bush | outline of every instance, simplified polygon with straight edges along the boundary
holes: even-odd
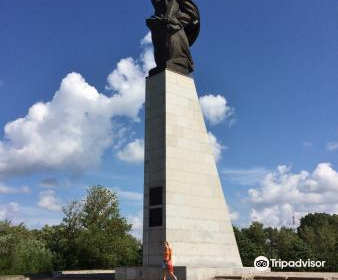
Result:
[[[22,274],[47,272],[51,271],[52,267],[51,263],[52,255],[43,242],[37,240],[33,231],[29,231],[24,225],[13,226],[9,221],[0,222],[0,274]]]
[[[16,247],[13,258],[12,267],[11,271],[15,274],[31,274],[51,272],[52,270],[52,255],[50,251],[46,248],[44,244],[40,241],[32,239],[22,239]]]

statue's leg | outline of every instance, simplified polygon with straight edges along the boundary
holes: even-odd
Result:
[[[167,62],[167,68],[180,73],[187,75],[193,71],[193,63],[191,55],[190,50],[188,39],[183,28],[181,30],[172,35],[169,39],[168,52],[169,50],[169,58]]]
[[[166,62],[167,62],[169,58],[168,43],[167,43],[169,39],[168,38],[169,35],[167,29],[165,25],[157,25],[159,26],[154,26],[151,28],[153,45],[154,47],[154,56],[157,67],[151,70],[149,74],[152,75],[156,74],[160,72],[164,71],[167,65]]]

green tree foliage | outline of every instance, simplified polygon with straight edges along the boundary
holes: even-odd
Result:
[[[119,266],[130,265],[128,266],[140,265],[141,261],[141,243],[129,234],[131,227],[124,218],[120,215],[118,199],[116,194],[107,188],[100,186],[90,187],[85,198],[81,201],[74,201],[64,208],[64,212],[65,216],[61,225],[53,227],[46,227],[42,229],[41,237],[46,243],[48,247],[53,253],[53,260],[54,268],[59,270],[64,269],[109,269]]]
[[[314,260],[314,255],[309,245],[297,235],[297,233],[293,229],[283,227],[278,231],[277,236],[277,240],[275,244],[275,248],[277,253],[278,259],[283,259],[281,260],[289,261],[303,259],[303,260],[312,259]],[[294,271],[306,271],[306,268],[301,269],[299,268],[290,268],[287,270]]]
[[[47,272],[51,271],[52,257],[51,252],[46,247],[44,243],[36,239],[34,231],[30,231],[23,225],[13,226],[9,221],[0,222],[0,274],[13,274],[30,273]]]
[[[64,218],[61,224],[54,226],[46,226],[39,230],[29,230],[22,224],[15,226],[8,221],[0,221],[0,274],[24,274],[48,272],[53,270],[90,269],[111,269],[117,266],[134,266],[141,265],[142,248],[141,243],[129,234],[131,226],[120,214],[118,199],[115,193],[103,186],[93,186],[88,189],[86,197],[82,200],[69,203],[64,209]],[[255,258],[261,255],[271,258],[289,261],[303,259],[326,261],[325,268],[320,271],[338,271],[338,215],[316,214],[308,215],[301,219],[300,227],[296,230],[284,227],[279,229],[270,227],[266,228],[263,224],[255,222],[246,228],[234,228],[234,230],[242,260],[244,266],[253,266]],[[304,271],[304,268],[294,268],[295,271]],[[306,270],[314,271],[313,267]]]
[[[235,227],[234,226],[234,230],[241,257],[243,265],[246,267],[253,267],[255,258],[264,254],[264,252],[262,248],[255,242],[250,239],[243,231]]]
[[[12,265],[12,270],[17,274],[31,274],[45,272],[50,272],[52,269],[52,255],[50,251],[46,248],[45,244],[38,240],[31,238],[26,239],[21,239],[17,245],[15,249]]]
[[[70,241],[71,240],[67,239],[65,226],[61,225],[55,226],[45,226],[38,234],[38,238],[44,241],[47,247],[52,253],[52,265],[54,270],[63,270],[67,268],[66,264],[74,260],[73,257],[75,256],[69,245]]]
[[[315,254],[315,258],[319,260],[326,260],[325,270],[330,271],[338,271],[338,215],[334,215],[322,214],[317,213],[315,214],[310,214],[302,218],[300,226],[298,229],[298,233],[300,237],[309,245]]]
[[[320,271],[329,271],[334,272],[338,271],[338,215],[332,215],[315,213],[317,214],[309,214],[302,219],[299,227],[296,232],[294,229],[283,227],[279,229],[273,228],[266,228],[260,223],[256,222],[252,223],[249,227],[240,229],[234,228],[235,233],[243,265],[248,266],[252,266],[256,257],[263,255],[269,258],[279,259],[287,261],[296,261],[300,259],[306,260],[309,259],[313,260],[326,261],[325,267],[320,269]],[[291,271],[315,271],[315,268],[287,268]]]
[[[39,230],[29,230],[23,225],[14,226],[8,221],[0,222],[0,274],[25,274],[49,272],[53,270],[90,269],[111,269],[117,266],[136,266],[141,264],[142,248],[140,242],[129,234],[131,226],[120,214],[118,199],[116,194],[107,188],[100,186],[93,186],[88,189],[86,197],[82,200],[69,203],[63,210],[65,215],[61,224],[54,226],[46,226]]]

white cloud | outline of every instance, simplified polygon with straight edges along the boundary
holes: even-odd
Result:
[[[22,174],[44,169],[67,169],[75,171],[80,171],[99,163],[102,153],[111,143],[113,138],[111,117],[112,113],[109,107],[110,101],[108,97],[98,93],[96,89],[88,84],[80,74],[72,73],[63,79],[60,88],[50,102],[44,103],[37,103],[30,108],[28,113],[25,117],[9,123],[5,126],[5,140],[0,143],[0,174]]]
[[[12,202],[8,204],[3,206],[0,205],[0,220],[4,220],[7,219],[11,220],[20,210],[20,207],[18,203],[16,202]]]
[[[230,217],[233,222],[238,220],[240,216],[238,212],[230,212]]]
[[[270,226],[291,226],[293,214],[298,219],[310,212],[338,213],[338,172],[334,170],[329,163],[320,163],[312,173],[303,170],[298,173],[291,173],[290,167],[284,166],[279,166],[276,171],[268,173],[261,182],[259,188],[253,188],[249,190],[249,199],[252,204],[251,215],[251,219],[259,221]]]
[[[217,162],[221,159],[222,153],[222,151],[227,149],[227,147],[218,142],[217,138],[210,132],[208,132],[209,140],[209,142],[211,146],[212,152],[214,156],[216,162]]]
[[[148,32],[146,36],[141,40],[141,45],[147,45],[152,43],[152,37],[151,32]]]
[[[30,192],[30,191],[29,187],[25,186],[17,188],[18,187],[10,187],[0,182],[0,194],[26,194]]]
[[[336,142],[331,142],[327,143],[326,148],[326,149],[330,151],[334,151],[338,150],[338,142],[334,141]]]
[[[111,98],[99,93],[96,88],[88,84],[79,73],[71,73],[64,78],[59,89],[51,101],[44,103],[40,102],[33,105],[29,110],[27,115],[9,123],[5,126],[4,138],[0,143],[0,177],[14,176],[44,170],[68,170],[75,173],[81,172],[98,165],[105,150],[120,141],[121,129],[113,118],[119,116],[125,116],[136,120],[139,112],[143,105],[145,97],[144,80],[148,70],[153,64],[153,57],[151,53],[151,47],[146,43],[148,39],[143,39],[143,51],[139,60],[135,60],[131,58],[123,59],[119,62],[116,69],[108,76],[108,88],[113,90]]]
[[[61,211],[62,207],[61,204],[60,199],[57,198],[56,195],[55,191],[51,190],[46,190],[48,191],[44,191],[40,192],[39,197],[38,206],[43,209],[45,209],[51,211]]]
[[[237,184],[247,186],[253,186],[260,182],[266,175],[269,171],[266,169],[262,167],[254,167],[256,168],[244,169],[224,168],[222,172],[222,173],[226,179],[230,180]]]
[[[135,237],[140,240],[142,240],[143,232],[143,212],[141,211],[134,215],[129,215],[127,219],[130,224],[132,225],[132,229],[131,234]]]
[[[118,64],[116,69],[108,76],[107,80],[108,84],[107,89],[112,90],[114,94],[111,98],[111,109],[115,115],[126,116],[134,119],[138,119],[138,114],[144,103],[145,99],[144,91],[145,85],[145,79],[144,81],[145,74],[141,66],[132,58],[127,58],[121,60]]]
[[[23,223],[30,228],[41,228],[46,225],[50,225],[50,226],[59,224],[62,220],[62,212],[50,211],[46,211],[43,209],[36,207],[29,207],[20,205],[16,202],[12,202],[6,205],[0,205],[0,220],[8,219],[14,224],[18,224]]]
[[[137,61],[131,58],[122,59],[118,64],[116,69],[108,76],[107,81],[108,84],[107,89],[111,90],[115,93],[112,97],[112,110],[118,115],[127,116],[134,119],[138,119],[138,114],[145,101],[145,78],[151,68],[155,67],[155,63],[153,54],[153,50],[150,46],[151,40],[149,32],[141,41],[141,44],[144,48],[139,61]]]
[[[124,191],[119,188],[112,188],[113,191],[116,192],[120,200],[124,200],[133,201],[142,202],[143,200],[143,194],[141,193],[126,191]]]
[[[229,106],[227,101],[223,96],[219,95],[215,96],[216,95],[206,95],[199,98],[202,111],[205,117],[212,125],[216,125],[233,116],[234,110],[234,109]]]
[[[117,153],[117,157],[122,161],[130,163],[142,163],[144,160],[144,140],[142,139],[137,139],[127,144],[125,148]]]

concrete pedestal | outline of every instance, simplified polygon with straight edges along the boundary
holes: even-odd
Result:
[[[146,85],[145,171],[144,176],[144,219],[143,242],[143,268],[118,268],[116,275],[117,280],[136,279],[159,279],[163,255],[163,241],[166,240],[172,245],[176,270],[179,275],[179,279],[208,279],[225,273],[229,273],[235,268],[241,269],[242,265],[233,230],[228,209],[212,152],[193,78],[169,71],[165,71],[157,75],[147,78]]]

